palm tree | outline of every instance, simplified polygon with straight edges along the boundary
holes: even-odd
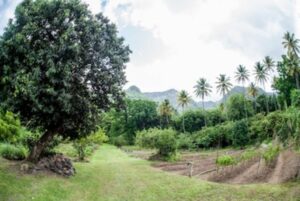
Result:
[[[284,48],[286,48],[288,52],[288,55],[293,54],[295,54],[297,57],[299,52],[299,39],[296,39],[294,33],[290,34],[291,33],[287,32],[284,35],[282,45],[283,43]]]
[[[294,76],[295,78],[296,85],[297,89],[300,89],[299,76],[300,71],[299,64],[299,59],[293,54],[289,54],[291,55],[284,55],[282,56],[283,62],[282,61],[283,66],[285,66],[287,70],[287,72],[290,76]]]
[[[230,82],[230,77],[228,77],[224,74],[220,74],[218,78],[217,76],[217,83],[216,81],[217,86],[216,87],[218,92],[223,96],[224,102],[226,102],[225,97],[226,93],[228,93],[232,86],[232,84]],[[228,115],[226,111],[226,116],[228,120]]]
[[[179,106],[183,107],[182,108],[182,111],[184,111],[184,109],[189,103],[191,99],[187,91],[183,90],[179,92],[177,99]],[[185,127],[184,122],[185,124],[184,120],[184,116],[183,114],[183,118],[182,125],[184,134],[185,132]]]
[[[245,66],[241,65],[240,64],[237,68],[237,70],[235,74],[235,79],[236,77],[237,82],[242,83],[243,87],[244,90],[245,88],[245,82],[249,80],[249,72],[246,68]],[[244,98],[244,107],[246,119],[247,119],[247,117],[246,102]],[[246,89],[244,92],[244,96],[246,97]]]
[[[204,100],[205,96],[207,96],[212,92],[211,88],[212,88],[210,84],[209,84],[205,78],[200,78],[197,82],[197,83],[194,87],[195,89],[195,93],[197,97],[201,97],[202,101],[202,107],[204,111]]]
[[[256,82],[261,84],[265,92],[265,84],[268,80],[268,73],[264,65],[260,62],[256,62],[255,66],[254,67],[254,73]],[[266,100],[267,113],[269,113],[268,96]]]
[[[258,90],[254,83],[252,82],[251,82],[248,88],[248,94],[254,99],[255,105],[255,111],[256,109],[256,98],[258,94]]]
[[[224,74],[220,74],[218,78],[217,76],[217,83],[216,81],[217,86],[215,87],[217,87],[217,91],[223,96],[223,98],[225,97],[226,93],[228,93],[232,86],[232,84],[230,82],[230,77],[228,77]]]
[[[275,63],[273,59],[269,56],[266,56],[263,61],[263,65],[265,66],[267,72],[274,72]]]
[[[300,89],[299,78],[299,71],[300,73],[299,64],[299,59],[298,55],[299,51],[299,39],[296,39],[294,34],[291,34],[288,32],[284,34],[283,41],[282,43],[285,49],[286,47],[287,51],[287,56],[283,56],[283,62],[288,69],[290,75],[295,77],[295,78],[297,89]]]
[[[204,105],[204,100],[205,96],[207,96],[212,92],[211,88],[212,88],[210,84],[209,84],[205,78],[201,78],[196,82],[198,83],[194,86],[195,90],[195,93],[197,97],[201,97],[202,101],[202,107],[203,111],[205,110]],[[206,115],[205,116],[205,126],[207,126]]]
[[[173,111],[173,108],[170,103],[168,99],[166,99],[160,104],[159,109],[159,113],[162,118],[164,118],[165,122],[167,126],[169,125],[169,121]]]

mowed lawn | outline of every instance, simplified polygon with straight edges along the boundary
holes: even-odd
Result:
[[[239,201],[248,200],[257,200],[262,201],[271,200],[275,201],[300,200],[300,182],[295,182],[282,185],[270,185],[266,184],[252,185],[234,185],[218,184],[185,177],[161,171],[150,166],[149,162],[143,160],[130,157],[115,147],[108,145],[102,145],[90,159],[90,163],[75,163],[77,171],[76,176],[67,179],[51,175],[43,175],[35,176],[18,174],[9,164],[6,160],[0,159],[0,201],[28,201],[32,200],[45,201],[151,201],[180,201],[191,200],[208,201],[235,200]]]

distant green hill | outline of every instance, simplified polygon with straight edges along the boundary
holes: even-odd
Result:
[[[178,106],[177,97],[179,92],[175,89],[170,89],[165,91],[159,92],[143,92],[136,86],[131,86],[126,90],[126,94],[128,98],[133,99],[145,99],[154,101],[159,103],[166,99],[168,99],[173,107],[179,111],[182,109]],[[204,104],[205,109],[210,109],[215,107],[232,95],[237,94],[241,94],[245,93],[246,88],[239,86],[234,86],[228,93],[225,97],[218,101],[205,101]],[[187,108],[187,109],[191,109],[202,108],[202,101],[198,102],[194,100],[192,100]],[[261,89],[259,89],[259,94],[264,93],[266,93]]]

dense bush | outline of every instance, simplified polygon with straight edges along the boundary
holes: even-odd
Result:
[[[101,127],[102,127],[109,138],[111,143],[118,145],[123,145],[134,144],[136,132],[146,129],[159,126],[159,118],[157,110],[157,105],[155,102],[147,100],[126,100],[123,110],[118,110],[113,109],[103,115],[101,123]],[[117,137],[121,135],[123,137]]]
[[[205,126],[205,117],[206,113],[202,110],[191,110],[184,112],[184,113],[173,120],[173,127],[178,131],[183,132],[182,127],[182,123],[184,117],[185,127],[185,131],[191,133],[199,130]]]
[[[193,136],[191,134],[187,133],[182,133],[178,135],[177,138],[178,149],[188,149],[190,150],[195,148],[195,144],[193,138]]]
[[[203,148],[216,147],[218,146],[223,147],[231,144],[232,139],[232,136],[233,122],[228,122],[215,126],[211,127],[207,127],[193,134],[194,142],[195,140],[195,145],[199,148]]]
[[[230,120],[239,120],[244,118],[248,116],[249,117],[253,115],[254,113],[252,105],[250,101],[245,98],[246,97],[241,94],[235,94],[237,95],[232,95],[226,103],[225,111],[227,115]]]
[[[21,137],[22,133],[24,130],[21,126],[20,120],[12,113],[10,112],[4,112],[6,113],[1,112],[0,115],[0,141],[5,142],[11,143],[15,143],[18,142],[19,138]]]
[[[22,160],[26,158],[28,151],[24,146],[20,145],[14,145],[6,143],[2,143],[4,144],[0,144],[0,155],[5,158],[11,160]]]
[[[177,148],[176,133],[174,130],[170,129],[163,129],[151,128],[153,129],[145,130],[141,131],[137,133],[136,144],[142,147],[159,149],[158,150],[158,154],[163,157],[168,158],[172,157],[176,152]]]
[[[104,131],[100,128],[98,128],[98,130],[90,135],[87,135],[89,136],[78,139],[77,139],[73,142],[73,146],[75,149],[77,153],[78,159],[82,161],[83,159],[84,161],[85,157],[91,155],[94,149],[95,150],[97,146],[103,143],[108,141],[108,137],[105,135]]]
[[[293,91],[292,89],[291,96],[291,100],[292,106],[296,107],[300,107],[300,90],[298,89],[294,89]]]
[[[206,114],[207,127],[208,126],[215,126],[215,125],[223,123],[225,121],[225,117],[222,112],[218,107],[217,109],[215,109],[207,110],[205,114]]]
[[[279,107],[277,97],[275,95],[269,96],[271,95],[261,94],[256,99],[256,108],[255,106],[256,111],[254,112],[259,113],[265,113],[274,111],[278,109]]]
[[[249,143],[248,128],[248,124],[247,120],[243,119],[245,120],[240,120],[235,122],[233,127],[232,134],[232,138],[233,146],[239,147],[243,147]]]

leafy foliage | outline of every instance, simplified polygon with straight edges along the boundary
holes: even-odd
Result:
[[[184,120],[185,124],[185,131],[191,133],[199,130],[205,126],[205,117],[206,113],[202,110],[190,110],[183,113],[183,114],[174,119],[173,126],[176,130],[183,132],[184,131],[181,125]]]
[[[248,116],[252,116],[254,113],[253,108],[251,102],[246,99],[245,96],[241,95],[242,94],[238,94],[230,97],[228,101],[226,103],[226,108],[225,112],[226,112],[229,119],[232,120],[239,120],[245,118],[246,114]]]
[[[199,131],[194,133],[193,136],[195,143],[198,148],[202,148],[217,147],[217,146],[222,147],[226,146],[232,143],[232,135],[233,123],[231,122],[227,122],[229,123],[226,123],[210,127],[206,127]]]
[[[300,107],[300,90],[298,89],[294,89],[293,91],[292,89],[291,96],[291,102],[292,106],[296,107]]]
[[[135,133],[138,131],[149,128],[159,126],[159,117],[157,111],[157,105],[155,102],[147,100],[126,100],[125,104],[124,109],[118,111],[113,109],[104,115],[101,122],[101,126],[105,131],[112,142],[116,142],[121,140],[117,140],[118,136],[122,135],[122,145],[133,144],[135,139]]]
[[[238,147],[242,147],[249,143],[248,128],[248,124],[247,120],[239,120],[241,121],[236,121],[234,124],[232,132],[232,141],[234,146]]]
[[[77,153],[78,157],[79,160],[83,161],[87,155],[88,156],[91,155],[92,151],[96,148],[96,146],[108,141],[108,137],[105,135],[104,131],[100,128],[98,128],[98,130],[90,135],[89,136],[78,139],[73,142],[73,146],[75,149]]]
[[[78,1],[40,1],[26,0],[16,8],[15,19],[10,21],[0,40],[0,76],[1,102],[7,108],[19,113],[22,121],[28,122],[31,127],[48,131],[38,144],[44,146],[56,133],[65,137],[76,138],[91,133],[96,127],[99,111],[107,109],[111,106],[120,104],[123,96],[122,88],[125,83],[125,77],[124,73],[125,63],[129,61],[130,50],[124,43],[124,39],[118,36],[116,26],[101,14],[93,16],[85,4]],[[31,152],[33,160],[37,158],[43,147],[37,147],[40,149],[33,149],[36,153]]]
[[[163,129],[151,128],[153,129],[145,130],[141,131],[137,133],[136,144],[142,147],[150,148],[154,148],[158,149],[158,154],[163,157],[167,159],[173,156],[176,152],[177,148],[176,133],[174,130],[170,129]]]
[[[280,147],[278,146],[269,146],[267,150],[263,153],[263,157],[264,159],[267,163],[268,164],[272,163],[276,158],[279,155],[280,151]]]
[[[2,156],[4,158],[11,160],[22,160],[26,158],[28,151],[24,146],[20,145],[15,145],[7,143],[3,143],[1,144],[0,145],[0,156]]]
[[[232,156],[228,155],[222,155],[224,156],[219,156],[216,160],[216,164],[219,166],[228,166],[236,164],[236,161]]]

